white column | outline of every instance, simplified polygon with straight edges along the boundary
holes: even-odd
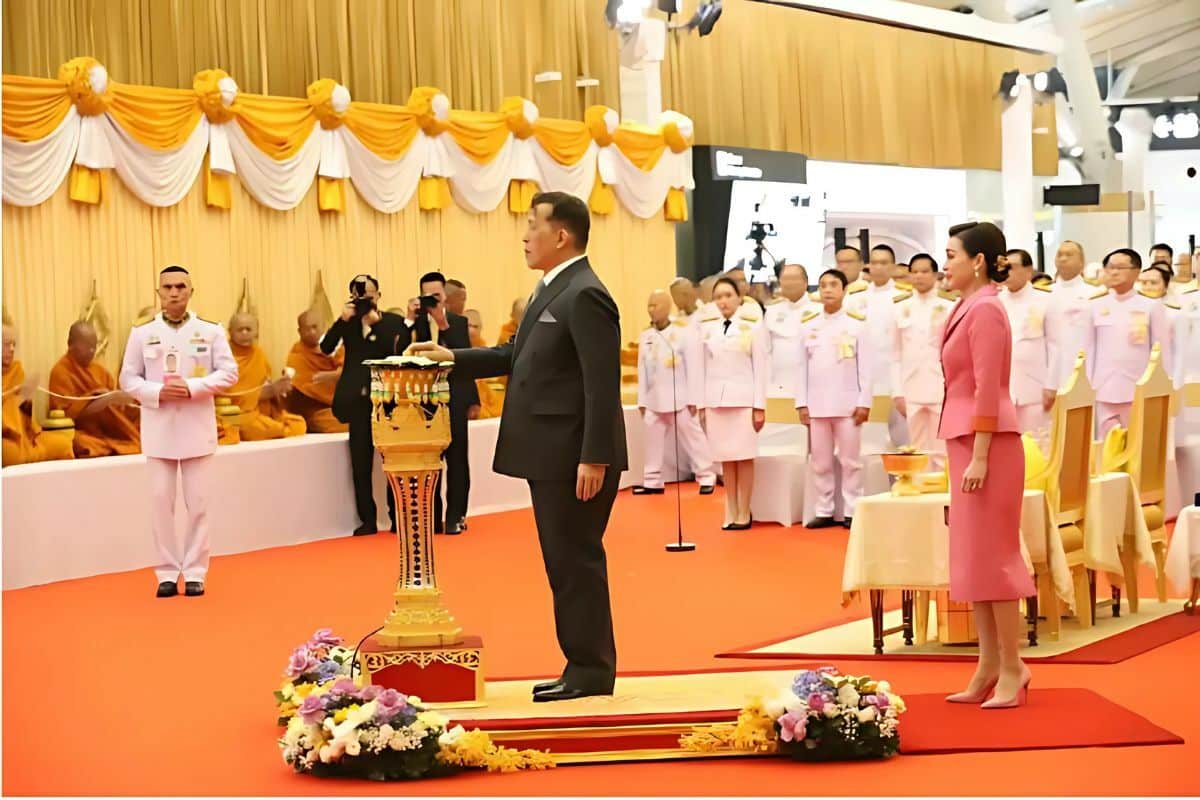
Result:
[[[619,78],[620,112],[622,120],[651,125],[657,122],[662,112],[661,63],[665,55],[666,25],[661,19],[647,18],[639,23],[623,28],[620,35],[620,57]]]
[[[1035,251],[1033,152],[1032,133],[1032,87],[1024,82],[1017,97],[1009,103],[1002,113],[1002,150],[1001,173],[1003,204],[1003,226],[1008,248],[1022,248],[1030,252]]]
[[[1140,194],[1145,191],[1145,165],[1150,146],[1154,121],[1152,115],[1144,108],[1125,108],[1116,127],[1122,138],[1122,191]]]

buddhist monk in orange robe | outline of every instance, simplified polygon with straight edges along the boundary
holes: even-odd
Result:
[[[517,298],[512,305],[510,315],[510,320],[506,321],[500,330],[497,342],[497,346],[505,344],[514,338],[517,330],[525,312],[527,302],[527,298]]]
[[[340,349],[332,356],[325,355],[318,346],[322,333],[319,316],[310,310],[299,315],[297,322],[299,339],[290,350],[285,364],[295,372],[292,378],[292,390],[287,397],[287,406],[289,411],[304,418],[309,432],[318,433],[344,433],[348,431],[348,425],[337,420],[331,409],[335,387],[343,368],[344,352]]]
[[[482,419],[491,418],[500,418],[502,410],[504,397],[503,392],[496,391],[493,387],[495,383],[495,379],[481,379],[476,381],[480,402],[478,418]],[[474,309],[464,311],[468,321],[468,329],[472,347],[486,347],[487,344],[482,335],[482,320],[480,312]]]
[[[140,435],[139,416],[131,395],[118,389],[112,373],[94,360],[97,346],[97,336],[92,324],[79,320],[71,326],[68,337],[68,351],[51,370],[48,389],[53,393],[70,397],[96,397],[89,400],[71,400],[50,396],[49,408],[62,410],[76,423],[73,446],[75,458],[133,454],[140,452]]]
[[[230,346],[238,364],[239,374],[238,382],[229,390],[228,395],[241,410],[240,423],[240,438],[244,441],[266,440],[301,435],[307,431],[304,418],[284,410],[283,402],[291,389],[291,380],[286,376],[272,381],[270,365],[261,347],[257,344],[258,322],[253,315],[238,312],[229,322]]]
[[[73,453],[69,439],[62,435],[44,431],[32,415],[32,399],[37,383],[36,375],[26,380],[23,366],[15,357],[17,338],[16,329],[6,323],[3,327],[3,356],[2,447],[0,451],[0,463],[4,466],[58,459],[72,459]]]

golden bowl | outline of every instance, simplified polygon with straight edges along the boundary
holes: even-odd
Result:
[[[929,453],[903,451],[903,452],[882,453],[881,457],[885,471],[896,478],[891,487],[891,495],[896,496],[913,496],[921,494],[921,490],[914,482],[913,477],[926,468],[929,462]]]

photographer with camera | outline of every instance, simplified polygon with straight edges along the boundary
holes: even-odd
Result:
[[[349,444],[357,513],[361,524],[354,532],[355,537],[377,533],[377,509],[373,494],[374,445],[371,426],[370,371],[362,362],[401,353],[408,343],[409,333],[402,316],[380,310],[378,305],[381,297],[378,281],[370,275],[360,274],[350,281],[350,295],[340,315],[321,340],[320,349],[330,356],[341,342],[344,346],[344,367],[335,389],[332,410],[337,419],[349,425]],[[388,499],[392,530],[396,530],[395,501],[389,488]]]
[[[468,453],[468,420],[478,418],[480,402],[477,386],[472,378],[460,378],[452,371],[450,377],[450,399],[451,441],[444,454],[446,465],[446,495],[444,525],[440,486],[434,491],[434,531],[457,536],[464,531],[470,485]],[[411,341],[405,341],[400,351],[410,343],[435,341],[446,348],[465,349],[471,346],[467,318],[447,310],[447,280],[441,272],[429,272],[421,277],[418,315],[416,321],[405,333],[411,335]]]

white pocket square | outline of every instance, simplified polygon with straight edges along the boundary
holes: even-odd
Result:
[[[553,323],[557,322],[556,318],[548,310],[543,310],[543,311],[537,321],[540,322]]]

